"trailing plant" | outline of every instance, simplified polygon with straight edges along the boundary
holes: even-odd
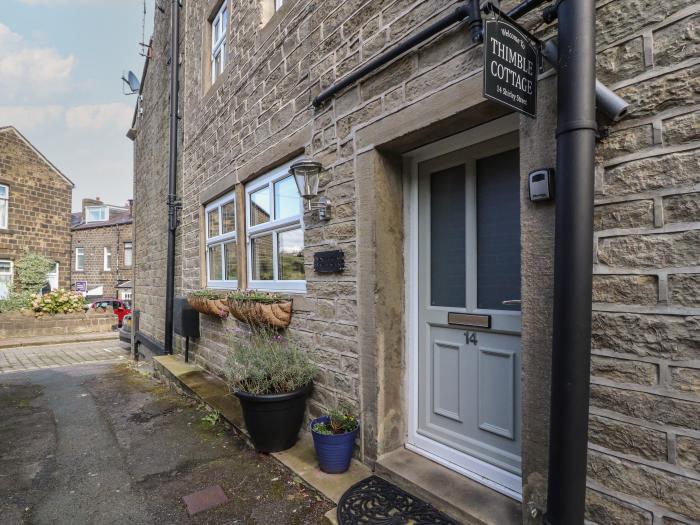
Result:
[[[228,301],[255,302],[265,304],[274,304],[290,300],[281,294],[269,292],[264,292],[253,290],[246,291],[242,290],[239,290],[228,293]]]
[[[354,431],[358,426],[358,419],[354,407],[347,402],[341,402],[338,407],[329,411],[329,418],[328,422],[320,422],[313,425],[312,430],[322,435],[332,435],[343,434]]]
[[[30,292],[34,293],[42,289],[47,281],[47,275],[54,267],[54,263],[44,256],[34,254],[30,254],[17,261],[16,266],[17,287],[19,292]]]
[[[213,300],[222,299],[220,294],[211,290],[203,289],[190,293],[190,296],[207,299]]]
[[[263,327],[253,327],[250,332],[240,331],[233,339],[231,351],[225,362],[224,371],[232,390],[258,395],[293,392],[310,384],[317,373],[317,367],[310,360],[300,345],[292,339],[284,338],[276,331]]]
[[[11,292],[7,298],[0,300],[0,313],[24,310],[30,308],[32,300],[32,293],[27,291],[21,292]]]
[[[80,312],[84,311],[84,298],[81,293],[60,289],[43,295],[37,294],[32,294],[31,299],[31,306],[34,311],[40,313],[47,313],[51,314]]]

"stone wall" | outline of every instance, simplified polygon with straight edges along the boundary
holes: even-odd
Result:
[[[11,338],[79,334],[101,332],[110,332],[117,321],[117,317],[111,313],[97,313],[93,312],[70,314],[44,315],[37,317],[30,313],[6,313],[0,314],[0,339]]]
[[[26,254],[39,254],[59,263],[59,287],[68,288],[70,284],[70,232],[72,183],[56,171],[20,134],[11,128],[0,129],[0,184],[8,185],[10,193],[8,221],[8,229],[0,229],[0,259],[10,260],[16,262]]]
[[[456,1],[290,0],[264,24],[261,3],[232,1],[228,67],[212,87],[208,78],[206,22],[219,1],[187,0],[183,8],[183,101],[182,184],[178,185],[183,204],[178,240],[178,294],[203,287],[202,205],[235,187],[241,197],[243,183],[304,152],[324,165],[320,191],[333,202],[333,220],[320,225],[306,216],[305,243],[307,294],[295,297],[295,313],[289,333],[305,342],[321,370],[309,411],[313,415],[345,398],[363,409],[362,459],[370,463],[405,439],[403,257],[401,153],[504,115],[504,111],[481,98],[481,47],[472,45],[464,24],[452,28],[345,90],[317,111],[310,104],[315,95],[361,63],[454,8]],[[690,22],[699,16],[694,1],[605,0],[598,2],[598,76],[631,102],[630,117],[613,126],[598,147],[595,277],[588,519],[596,523],[688,523],[698,515],[698,389],[698,250],[698,139],[697,35]],[[551,318],[551,267],[554,206],[524,204],[523,209],[523,337],[525,397],[524,460],[525,503],[543,504],[547,467],[548,377]],[[154,334],[162,324],[163,289],[154,287],[164,276],[167,109],[156,98],[167,99],[167,54],[166,15],[156,14],[156,43],[144,89],[145,115],[137,122],[135,195],[136,199],[137,299]],[[521,119],[521,170],[553,164],[554,77],[541,81],[542,116],[535,121]],[[202,337],[191,346],[196,362],[219,373],[236,323],[202,317]],[[338,277],[314,273],[311,260],[317,250],[344,249],[348,269]],[[555,33],[531,13],[523,22],[544,36]],[[245,261],[239,260],[239,284],[245,287]],[[239,240],[246,236],[240,219]],[[501,2],[504,10],[517,2]]]
[[[116,285],[121,281],[133,279],[133,267],[124,265],[124,242],[133,242],[133,224],[126,223],[73,230],[71,246],[72,256],[71,286],[74,290],[76,281],[87,281],[89,290],[102,285],[104,297],[118,297],[118,292]],[[75,249],[84,247],[84,270],[80,271],[75,269]],[[104,270],[104,247],[111,249],[111,264],[109,272]]]

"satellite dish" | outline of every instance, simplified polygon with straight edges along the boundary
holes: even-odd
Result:
[[[127,84],[131,93],[127,94],[137,94],[140,90],[140,83],[137,77],[132,71],[128,71],[127,77],[122,76],[122,80]]]

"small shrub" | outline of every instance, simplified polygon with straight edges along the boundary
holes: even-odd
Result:
[[[283,302],[288,300],[288,298],[278,293],[255,291],[256,290],[247,291],[237,290],[228,294],[228,298],[230,301],[255,302],[266,304],[271,304]]]
[[[323,435],[342,434],[354,431],[358,426],[358,419],[352,406],[343,402],[336,408],[329,412],[329,423],[315,423],[312,430]]]
[[[16,264],[17,287],[19,291],[31,292],[34,293],[40,290],[47,282],[47,275],[54,267],[54,263],[44,256],[34,254],[30,254],[19,260]]]
[[[40,313],[47,313],[51,314],[80,312],[84,311],[84,297],[79,293],[60,289],[44,295],[36,294],[32,294],[31,299],[31,306],[34,311]]]
[[[5,299],[0,300],[0,313],[7,312],[18,311],[28,309],[31,307],[32,297],[33,294],[27,291],[22,292],[13,292]]]
[[[224,372],[233,391],[241,391],[257,395],[292,392],[310,384],[317,372],[317,368],[309,359],[304,351],[295,341],[283,338],[279,333],[268,328],[256,327],[249,333],[241,333],[233,339],[233,348],[225,363]]]
[[[222,299],[221,295],[216,292],[207,289],[203,289],[190,293],[191,296],[196,297],[213,300]]]

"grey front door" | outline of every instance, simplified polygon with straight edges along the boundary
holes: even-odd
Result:
[[[480,143],[418,164],[418,296],[417,403],[417,446],[446,463],[519,493],[521,466],[521,441],[520,242],[519,169],[517,135],[513,133],[488,142]]]

